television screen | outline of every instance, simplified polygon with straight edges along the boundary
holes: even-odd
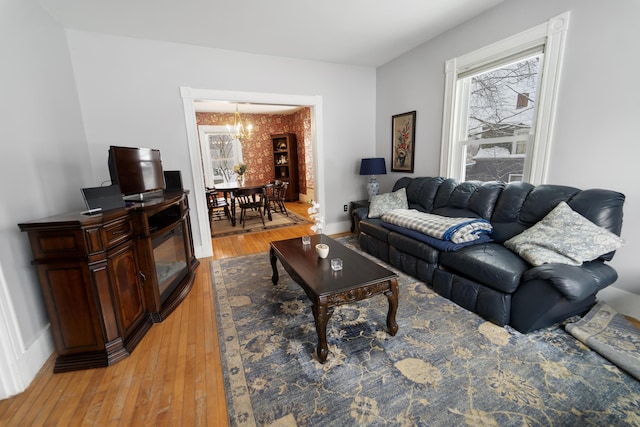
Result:
[[[156,149],[123,147],[111,146],[109,152],[109,168],[112,184],[118,184],[123,195],[131,195],[163,190],[165,186],[164,177],[161,160],[160,151]]]

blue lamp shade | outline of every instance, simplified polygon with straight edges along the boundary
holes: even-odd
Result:
[[[386,174],[386,166],[384,158],[364,158],[361,162],[360,171],[360,175],[375,175]]]
[[[365,158],[361,160],[360,175],[370,175],[369,180],[367,186],[367,192],[369,196],[369,201],[371,198],[379,193],[379,184],[376,179],[374,175],[386,174],[386,166],[384,158]]]

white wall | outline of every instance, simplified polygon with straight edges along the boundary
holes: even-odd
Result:
[[[640,316],[640,265],[634,257],[640,250],[640,191],[634,176],[640,156],[640,145],[638,141],[638,120],[640,109],[636,81],[640,60],[640,25],[636,22],[640,14],[640,2],[636,0],[621,0],[611,3],[594,0],[509,0],[377,69],[376,152],[390,159],[391,115],[417,109],[416,140],[416,164],[414,176],[437,176],[441,136],[445,61],[528,29],[566,11],[571,12],[552,148],[548,183],[568,185],[580,188],[604,188],[619,191],[627,196],[622,234],[628,244],[618,252],[611,264],[619,273],[615,291],[603,292],[601,296],[623,313]],[[391,173],[381,178],[383,190],[388,191],[396,180],[405,174]]]
[[[332,232],[348,230],[349,220],[341,205],[362,198],[363,185],[356,173],[360,158],[372,156],[375,131],[375,69],[279,58],[71,31],[65,32],[32,0],[2,0],[0,7],[0,52],[4,61],[0,71],[1,101],[0,152],[3,203],[0,212],[0,399],[24,389],[54,349],[27,239],[17,228],[18,223],[81,208],[80,188],[97,185],[109,179],[107,167],[107,150],[109,145],[147,146],[161,149],[165,169],[182,170],[186,188],[193,189],[180,87],[321,96],[323,105],[324,167],[328,172],[324,182],[326,192],[325,213]],[[194,236],[199,237],[198,218],[193,218]]]
[[[257,92],[322,97],[323,110],[324,166],[328,172],[324,180],[326,199],[324,204],[326,221],[348,230],[348,217],[341,207],[349,201],[361,198],[364,185],[356,171],[358,159],[372,154],[375,131],[375,69],[273,57],[169,43],[110,36],[77,31],[67,31],[68,39],[94,172],[104,180],[108,179],[107,150],[109,145],[144,146],[161,149],[164,169],[182,170],[186,188],[193,188],[180,86],[208,90]],[[197,218],[192,218],[194,226],[194,245],[201,245]]]
[[[0,206],[0,344],[0,397],[17,392],[26,387],[53,350],[52,340],[48,330],[48,321],[34,267],[30,264],[32,256],[26,235],[20,232],[16,224],[81,207],[82,201],[79,189],[92,180],[89,160],[80,111],[64,30],[51,20],[33,0],[3,0],[0,6],[0,54],[2,61],[0,68],[0,181],[2,185],[2,202]]]

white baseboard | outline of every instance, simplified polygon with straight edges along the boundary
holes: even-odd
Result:
[[[619,313],[639,319],[640,319],[640,296],[617,288],[613,286],[610,286],[598,292],[597,296],[598,300],[604,301]]]
[[[55,346],[51,334],[49,324],[31,345],[20,354],[16,355],[15,359],[8,360],[8,367],[9,371],[3,374],[7,375],[0,391],[0,399],[4,399],[20,393],[26,390],[47,360],[55,350]]]
[[[299,194],[299,202],[306,203],[310,203],[313,201],[313,197],[307,194]]]
[[[203,246],[201,245],[194,245],[194,254],[195,258],[199,259],[209,257],[211,257],[213,254],[211,250],[211,246],[209,246],[209,250],[205,250]]]
[[[299,193],[299,201],[307,203],[311,203],[311,201],[315,200],[315,189],[309,187],[306,189],[306,193]]]
[[[44,329],[36,341],[24,352],[20,362],[20,369],[24,383],[28,386],[44,364],[55,350],[55,346],[49,324],[48,327]]]
[[[338,234],[350,231],[351,224],[350,221],[340,221],[342,222],[337,222],[328,224],[327,223],[323,232],[328,235],[334,234]]]

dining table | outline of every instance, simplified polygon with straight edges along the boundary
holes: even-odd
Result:
[[[231,216],[232,227],[236,225],[236,212],[235,193],[241,189],[253,189],[264,188],[265,205],[267,208],[265,209],[268,216],[268,220],[272,221],[271,209],[267,209],[269,205],[267,188],[273,184],[259,180],[247,180],[242,182],[234,181],[224,182],[215,184],[215,190],[223,193],[225,198],[226,199],[230,200]]]

